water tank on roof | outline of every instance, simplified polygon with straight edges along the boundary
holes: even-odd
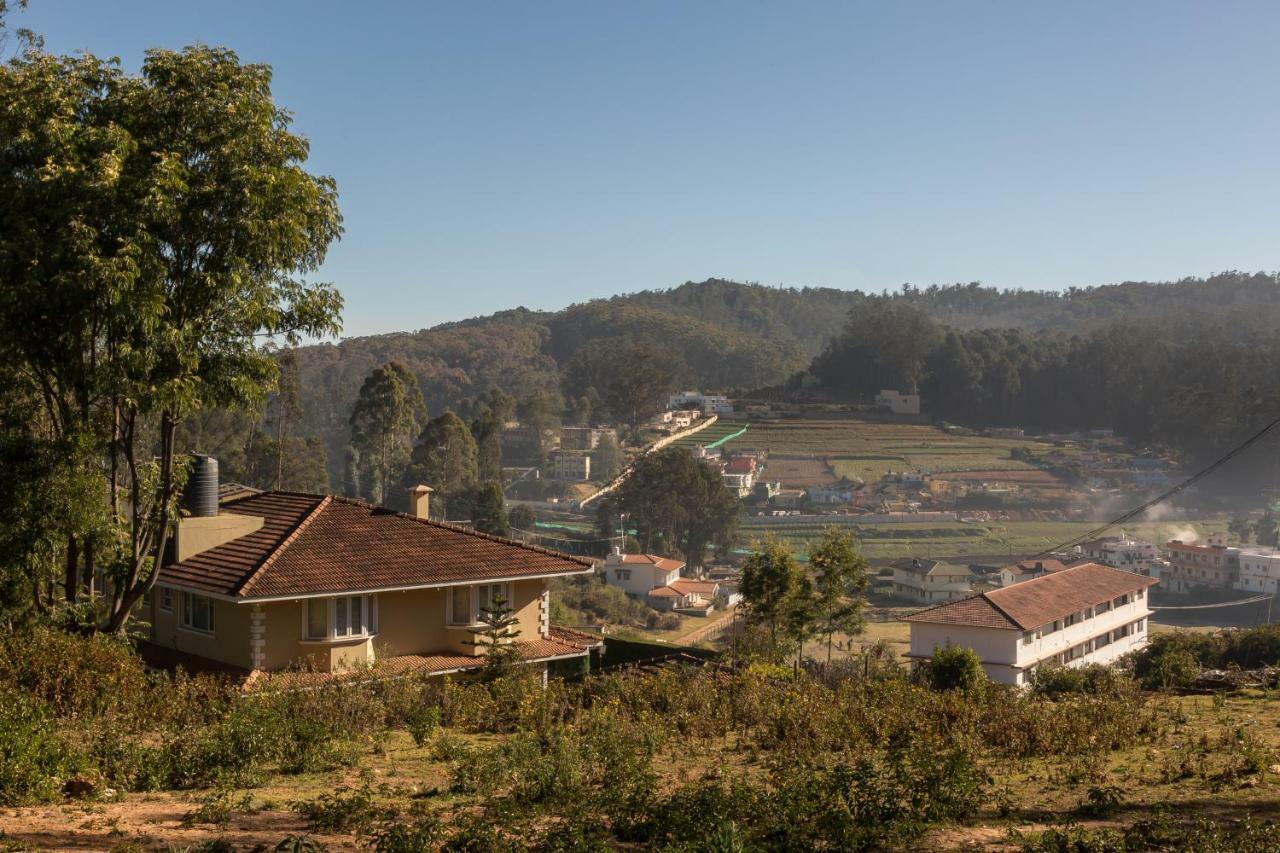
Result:
[[[192,454],[189,472],[180,505],[193,517],[213,517],[218,515],[218,498],[219,484],[218,463],[215,457],[204,455]]]

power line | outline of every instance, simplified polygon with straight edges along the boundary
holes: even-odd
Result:
[[[1248,439],[1223,456],[1192,476],[1161,494],[1103,525],[1058,545],[1024,558],[1024,562],[1066,550],[1082,542],[1095,538],[1110,529],[1131,520],[1188,488],[1213,473],[1232,459],[1261,440],[1280,424],[1280,418],[1276,418]]]

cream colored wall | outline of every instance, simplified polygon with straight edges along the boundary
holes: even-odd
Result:
[[[376,599],[378,634],[367,643],[361,640],[317,643],[303,640],[302,601],[294,601],[262,604],[266,618],[264,669],[279,670],[310,658],[317,668],[342,668],[376,657],[447,652],[477,655],[479,650],[465,643],[474,637],[465,627],[447,625],[446,589],[426,589],[378,593]],[[521,639],[536,639],[541,633],[539,601],[544,585],[542,580],[526,580],[511,583],[512,605],[518,620]],[[246,654],[248,646],[246,617]]]
[[[213,599],[213,634],[209,635],[184,629],[180,625],[181,591],[174,589],[172,613],[162,610],[159,605],[161,590],[155,589],[153,629],[153,641],[159,645],[240,667],[251,668],[249,621],[249,607]]]

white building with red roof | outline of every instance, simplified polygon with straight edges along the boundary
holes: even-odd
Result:
[[[628,594],[643,599],[652,607],[659,610],[690,611],[703,614],[711,612],[720,590],[720,582],[680,577],[686,564],[678,560],[645,554],[623,554],[615,552],[608,557],[602,567],[606,584],[620,588]]]
[[[1157,583],[1156,579],[1094,563],[1084,563],[1016,584],[916,612],[905,619],[910,625],[910,658],[923,661],[932,657],[934,650],[950,644],[975,650],[989,679],[1013,685],[1026,685],[1036,668],[1047,663],[1074,665],[1109,663],[1147,644],[1148,589]]]

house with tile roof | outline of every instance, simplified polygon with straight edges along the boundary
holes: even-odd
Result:
[[[1064,570],[1068,566],[1060,560],[1055,558],[1027,560],[1005,566],[1000,569],[1000,585],[1005,587],[1048,574]]]
[[[148,605],[151,636],[147,647],[161,659],[250,675],[304,669],[319,673],[338,673],[377,664],[393,673],[434,675],[481,667],[483,650],[471,644],[483,609],[501,595],[513,609],[521,632],[515,643],[525,661],[536,664],[583,657],[601,644],[599,638],[550,626],[549,580],[594,571],[592,561],[427,519],[430,488],[421,485],[411,492],[412,513],[398,512],[343,497],[275,491],[251,494],[220,503],[215,514],[181,518]]]
[[[1091,663],[1109,663],[1147,644],[1148,589],[1157,583],[1157,579],[1095,563],[1084,563],[1022,582],[916,612],[904,620],[910,624],[910,658],[919,661],[930,659],[935,649],[951,644],[975,650],[989,679],[1013,685],[1026,685],[1037,667],[1050,663],[1078,666]]]
[[[951,564],[944,561],[920,558],[908,558],[893,562],[893,595],[921,604],[930,604],[964,598],[972,593],[971,574],[967,567]]]
[[[679,560],[644,554],[622,554],[617,548],[607,557],[602,567],[605,583],[619,588],[630,595],[643,598],[656,588],[666,587],[680,578],[685,563]]]

